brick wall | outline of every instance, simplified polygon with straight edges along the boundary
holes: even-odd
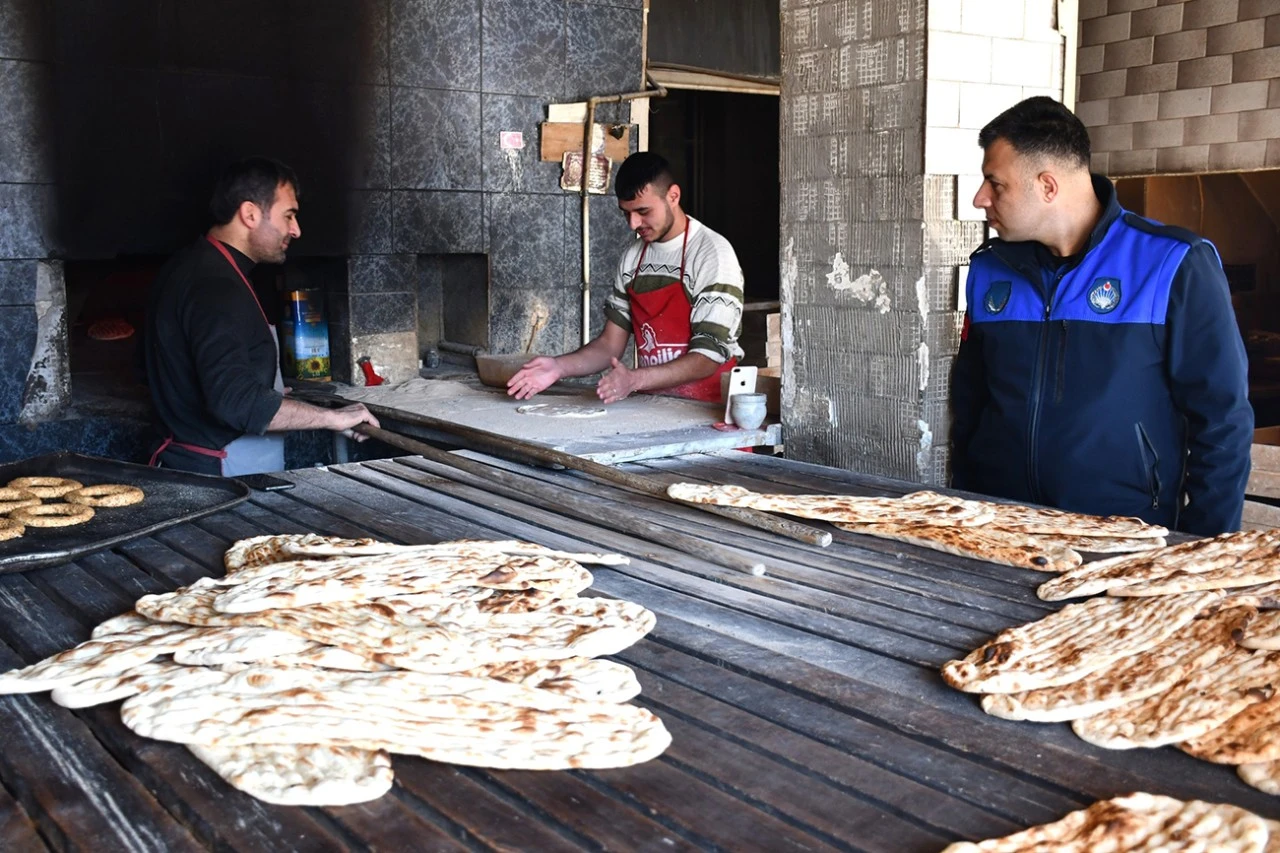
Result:
[[[981,182],[982,153],[976,142],[979,130],[1000,112],[1024,98],[1039,95],[1062,98],[1064,41],[1056,25],[1056,0],[930,0],[928,12],[924,202],[924,283],[921,306],[925,316],[922,357],[930,367],[922,391],[922,421],[932,434],[931,448],[922,448],[918,462],[923,481],[945,482],[949,431],[949,377],[963,315],[960,292],[966,276],[968,256],[985,238],[984,214],[971,204]]]
[[[1080,0],[1081,26],[1078,56],[1079,90],[1078,114],[1091,129],[1095,170],[1114,176],[1145,174],[1243,170],[1280,166],[1280,0]]]
[[[977,131],[1004,109],[1025,98],[1037,95],[1062,96],[1062,38],[1056,29],[1055,0],[930,0],[928,12],[926,173],[974,176],[980,174],[981,156],[976,144]]]

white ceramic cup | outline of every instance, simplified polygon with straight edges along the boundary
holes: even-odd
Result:
[[[766,395],[762,393],[740,393],[733,395],[730,399],[730,413],[734,423],[741,428],[750,430],[759,428],[763,423],[766,417]]]

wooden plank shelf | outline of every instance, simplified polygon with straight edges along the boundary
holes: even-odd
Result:
[[[279,808],[235,792],[179,745],[139,738],[119,723],[118,704],[75,711],[59,708],[44,695],[0,697],[0,849],[19,851],[94,849],[195,850],[495,849],[684,851],[693,850],[936,851],[953,840],[994,836],[1055,818],[1096,799],[1134,790],[1234,803],[1280,819],[1280,802],[1242,784],[1230,768],[1199,762],[1173,749],[1109,752],[1079,741],[1065,725],[1017,723],[984,716],[974,698],[944,686],[937,668],[998,631],[1057,609],[1033,595],[1045,576],[840,532],[828,549],[806,545],[583,476],[467,454],[538,490],[505,487],[417,457],[288,472],[293,490],[257,494],[238,507],[63,566],[0,577],[0,670],[29,663],[82,641],[97,622],[129,608],[136,597],[223,573],[221,557],[230,541],[266,533],[309,532],[415,543],[457,538],[519,538],[573,550],[604,549],[629,555],[630,565],[594,568],[594,592],[639,601],[659,615],[654,633],[617,657],[635,670],[644,690],[637,701],[664,718],[675,739],[667,754],[643,766],[609,771],[507,772],[450,766],[396,756],[396,788],[374,803],[331,809]],[[667,481],[734,483],[765,491],[901,495],[915,485],[730,451],[628,463],[623,469]],[[606,523],[618,513],[708,544],[706,556],[689,554]],[[722,566],[710,556],[725,546],[749,554],[769,567],[762,579]]]

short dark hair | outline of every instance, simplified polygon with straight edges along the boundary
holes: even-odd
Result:
[[[615,181],[615,191],[619,200],[632,201],[648,186],[652,186],[656,194],[663,194],[676,182],[668,161],[658,154],[648,151],[635,153],[626,158],[619,169]]]
[[[301,194],[297,178],[292,169],[279,161],[265,157],[251,157],[232,164],[222,172],[215,186],[209,206],[209,211],[214,223],[220,225],[230,222],[243,202],[250,201],[265,211],[269,210],[274,202],[277,189],[281,184],[289,184],[296,194]]]
[[[1061,103],[1047,96],[1036,96],[1024,100],[1011,107],[989,122],[979,133],[978,142],[984,151],[998,139],[1005,139],[1018,154],[1048,156],[1088,168],[1092,157],[1088,132],[1081,120]]]

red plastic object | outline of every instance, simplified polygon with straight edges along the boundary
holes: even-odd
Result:
[[[110,341],[126,339],[134,334],[134,327],[122,318],[112,317],[100,320],[90,325],[87,331],[87,335],[90,339],[102,341]]]
[[[371,387],[383,384],[385,380],[375,372],[372,362],[368,357],[363,357],[357,361],[363,372],[366,386]]]

